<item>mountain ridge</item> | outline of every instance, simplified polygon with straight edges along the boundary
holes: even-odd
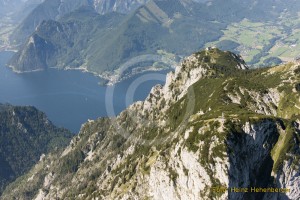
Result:
[[[14,70],[20,72],[25,71],[24,66],[30,69],[30,67],[43,69],[48,67],[69,68],[75,68],[82,67],[86,70],[101,76],[105,74],[110,74],[109,76],[114,77],[114,71],[123,63],[135,57],[149,53],[154,54],[159,50],[165,50],[169,45],[171,49],[188,49],[189,45],[198,46],[202,44],[196,44],[189,39],[187,44],[182,43],[178,44],[174,44],[170,39],[169,31],[173,32],[171,38],[181,37],[182,33],[178,36],[175,30],[169,30],[167,23],[168,17],[164,11],[157,10],[159,1],[151,1],[146,5],[130,14],[125,18],[120,15],[119,20],[120,22],[111,27],[103,27],[89,36],[88,40],[93,42],[85,46],[77,46],[75,51],[82,52],[82,55],[70,56],[63,51],[59,53],[63,47],[66,51],[70,51],[71,47],[60,45],[65,43],[57,40],[55,33],[53,37],[44,38],[38,31],[34,33],[50,44],[55,42],[53,56],[49,56],[48,60],[39,56],[34,52],[44,52],[43,55],[49,50],[44,48],[34,50],[30,47],[32,39],[28,39],[26,43],[16,55],[12,59],[10,64]],[[180,9],[186,16],[190,15],[185,11],[185,7],[179,2],[173,3],[171,7],[174,7],[175,11],[168,14],[173,18],[175,13],[176,9]],[[152,16],[159,11],[161,16],[157,19],[151,17],[145,21],[143,17],[145,11],[149,14],[149,9]],[[31,61],[28,57],[36,57],[42,59],[42,62],[31,63],[29,67],[27,60]],[[86,44],[87,37],[81,37],[84,33],[79,33],[77,37],[80,43]],[[47,29],[52,24],[49,20],[49,24],[45,23],[38,30]],[[213,31],[206,31],[212,34],[206,34],[208,38],[217,34]],[[91,23],[94,31],[99,25]],[[63,18],[60,23],[62,27],[65,22]],[[59,63],[56,67],[54,64],[57,59]],[[57,28],[53,27],[53,33]],[[200,35],[204,38],[204,32]],[[71,39],[71,43],[77,42]],[[106,28],[105,33],[101,32]],[[75,19],[76,24],[76,14],[74,14]],[[46,63],[42,65],[38,63]],[[174,25],[175,28],[179,26]],[[159,6],[165,6],[163,4]],[[49,63],[45,62],[49,60]]]
[[[1,198],[38,198],[51,199],[55,197],[64,198],[91,199],[95,198],[106,199],[229,199],[268,199],[272,198],[283,199],[296,199],[300,197],[298,173],[300,152],[299,144],[300,138],[299,122],[300,111],[293,108],[299,106],[297,84],[300,80],[299,65],[292,63],[271,68],[259,69],[247,69],[240,57],[232,53],[210,48],[187,57],[175,70],[167,75],[166,85],[155,86],[145,101],[135,103],[115,118],[101,118],[84,124],[79,134],[62,153],[48,155],[27,174],[8,187]],[[233,193],[226,190],[220,193],[214,192],[213,188],[234,188],[258,187],[289,188],[291,192],[283,193]],[[30,189],[36,192],[29,195],[24,192]],[[28,180],[32,175],[35,180]],[[47,169],[43,167],[49,165]]]
[[[61,0],[63,1],[57,0],[45,0],[32,11],[20,24],[15,31],[11,36],[11,40],[13,44],[18,46],[22,45],[27,38],[34,32],[37,26],[45,20],[58,20],[64,16],[81,8],[82,7],[88,7],[98,13],[102,15],[113,12],[125,13],[125,14],[136,8],[146,2],[148,0],[128,0],[124,1],[116,0],[118,1],[112,0]]]

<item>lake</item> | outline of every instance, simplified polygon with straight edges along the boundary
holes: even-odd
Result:
[[[0,52],[0,103],[8,103],[14,105],[28,105],[33,106],[46,113],[49,119],[57,126],[67,128],[75,133],[79,131],[81,125],[89,119],[95,119],[99,117],[114,116],[118,114],[132,103],[139,100],[144,100],[148,95],[152,87],[157,84],[164,84],[167,71],[153,72],[148,72],[137,75],[112,86],[103,86],[99,85],[100,78],[96,77],[89,73],[83,73],[79,71],[71,70],[67,71],[52,69],[45,71],[19,74],[15,73],[5,65],[14,53],[10,52]]]

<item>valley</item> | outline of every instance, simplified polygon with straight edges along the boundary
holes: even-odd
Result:
[[[263,23],[250,21],[245,19],[238,23],[234,23],[230,25],[222,32],[225,34],[216,41],[207,43],[206,46],[216,46],[225,49],[229,49],[238,53],[241,54],[247,63],[254,66],[266,66],[279,64],[282,62],[289,62],[294,60],[299,57],[300,48],[299,31],[300,22],[298,17],[282,16],[277,22],[269,22]],[[225,45],[224,41],[228,41]],[[272,64],[272,60],[276,62]]]

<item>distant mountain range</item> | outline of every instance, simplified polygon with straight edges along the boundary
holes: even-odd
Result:
[[[33,29],[38,26],[34,32],[11,60],[10,65],[14,70],[20,72],[45,69],[55,67],[62,69],[71,68],[79,68],[101,75],[106,74],[108,79],[115,76],[114,70],[118,69],[121,64],[137,56],[147,54],[155,54],[159,51],[163,51],[177,55],[187,55],[204,46],[207,42],[214,41],[221,37],[225,28],[231,23],[238,22],[245,18],[254,21],[275,21],[287,9],[290,15],[295,15],[300,4],[296,2],[293,6],[285,1],[246,1],[228,0],[225,5],[221,0],[202,1],[186,0],[159,0],[143,1],[84,1],[80,0],[70,1],[48,0],[36,8],[19,27],[13,36],[16,41],[24,41],[24,37],[30,34]],[[221,43],[217,46],[233,50],[239,44],[229,40],[227,43]],[[132,9],[129,14],[123,15]],[[142,3],[147,3],[139,7]],[[118,13],[110,11],[118,11]]]
[[[12,42],[15,44],[19,44],[23,42],[29,36],[34,32],[36,28],[42,21],[47,20],[58,20],[65,15],[70,13],[84,6],[90,7],[97,12],[101,14],[105,14],[107,13],[114,12],[127,13],[141,5],[147,1],[145,0],[46,0],[35,8],[22,22],[11,37]]]
[[[242,1],[230,0],[225,4],[218,0],[206,1],[180,0],[159,0],[143,1],[109,1],[84,1],[80,0],[72,1],[47,0],[35,9],[19,27],[14,35],[17,41],[23,41],[25,37],[30,36],[20,50],[12,59],[10,64],[13,69],[20,72],[46,69],[52,67],[63,69],[70,68],[77,68],[110,78],[115,76],[115,72],[122,64],[134,57],[146,54],[157,54],[158,50],[178,55],[187,55],[211,41],[215,41],[223,35],[222,31],[229,24],[240,21],[245,18],[254,21],[275,21],[286,9],[292,16],[300,6],[299,2],[292,6],[284,1]],[[216,46],[232,50],[240,44],[230,41]],[[37,25],[36,32],[30,34]],[[135,10],[140,4],[142,6]],[[110,11],[118,11],[118,13]]]
[[[72,135],[68,130],[55,127],[47,118],[45,114],[32,107],[27,107],[13,106],[5,104],[0,104],[0,179],[0,194],[1,194],[6,185],[7,185],[21,175],[27,172],[40,158],[44,154],[55,151],[60,149],[68,144]]]

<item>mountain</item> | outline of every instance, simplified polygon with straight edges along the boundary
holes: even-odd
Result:
[[[70,13],[84,6],[88,6],[100,14],[104,14],[108,13],[113,12],[127,13],[141,5],[147,1],[145,0],[85,0],[45,0],[30,13],[20,24],[12,35],[11,40],[14,44],[19,45],[23,43],[35,30],[37,26],[45,20],[55,20],[59,19],[65,15]]]
[[[1,198],[6,199],[154,199],[278,199],[299,199],[300,121],[300,86],[300,69],[298,63],[290,63],[271,68],[257,69],[249,69],[240,56],[214,48],[209,48],[186,57],[175,71],[168,74],[165,86],[158,85],[153,88],[145,101],[135,103],[115,118],[101,118],[83,125],[80,132],[63,152],[49,154],[44,158],[25,175],[7,187]],[[280,192],[247,192],[255,187],[258,191],[269,190],[280,190]],[[237,192],[238,188],[245,192]]]
[[[116,75],[120,66],[138,56],[150,54],[157,54],[157,52],[165,52],[177,55],[188,55],[210,42],[218,40],[224,34],[223,30],[230,24],[241,21],[245,18],[260,23],[277,21],[283,12],[287,12],[292,16],[296,15],[296,11],[300,4],[295,3],[293,8],[291,2],[267,0],[259,3],[255,1],[243,1],[231,0],[224,4],[220,0],[206,1],[178,0],[152,0],[125,16],[115,13],[96,16],[95,8],[83,7],[65,15],[55,22],[52,20],[44,21],[30,37],[12,59],[10,64],[13,69],[20,72],[45,69],[55,67],[62,69],[77,68],[88,71],[112,80]],[[229,40],[219,42],[217,46],[224,49],[236,49],[240,44]],[[265,55],[269,47],[267,47],[260,56]],[[82,18],[87,21],[88,25],[82,24]],[[80,24],[72,27],[72,24]]]
[[[24,0],[26,1],[20,0],[1,0],[0,3],[0,28],[1,26],[0,33],[0,51],[11,49],[9,50],[13,50],[17,49],[12,45],[10,41],[10,37],[14,32],[14,30],[20,23],[36,6],[42,2],[42,0]]]
[[[47,21],[41,24],[16,55],[12,59],[10,63],[14,70],[22,72],[51,67],[66,68],[76,68],[80,67],[97,74],[109,73],[118,68],[123,63],[134,57],[150,53],[155,53],[159,50],[165,50],[176,54],[191,53],[193,49],[197,49],[208,41],[213,40],[221,36],[220,27],[225,28],[224,25],[211,22],[202,16],[198,16],[196,12],[187,10],[193,2],[188,0],[188,6],[177,0],[172,1],[151,1],[132,13],[126,16],[119,15],[117,24],[106,23],[107,26],[97,23],[93,16],[87,14],[86,9],[81,9],[71,13],[69,17],[64,17],[54,24],[58,25],[53,27],[53,21]],[[76,16],[84,16],[90,26],[88,30],[84,28],[78,28],[75,30],[70,28],[66,28],[66,32],[56,27],[69,27],[69,23],[80,24],[81,18]],[[115,19],[116,13],[97,17],[111,21],[110,16],[114,16],[113,20]],[[75,35],[69,38],[69,32]],[[51,45],[44,48],[43,44]],[[200,43],[194,43],[195,39]],[[66,40],[69,42],[66,46]],[[33,40],[37,37],[37,41]],[[80,46],[76,46],[77,42]],[[67,53],[71,51],[75,53]],[[46,29],[50,34],[47,34]]]
[[[22,44],[25,39],[33,33],[35,29],[43,20],[54,19],[55,19],[58,14],[59,14],[58,9],[59,6],[61,2],[60,0],[45,0],[44,2],[38,5],[35,9],[31,11],[27,17],[20,23],[11,36],[10,40],[11,40],[13,44],[18,45]]]
[[[29,170],[43,155],[48,153],[51,151],[56,151],[66,146],[69,142],[72,135],[68,130],[55,127],[47,118],[45,114],[32,107],[23,107],[0,104],[0,167],[0,194],[9,183],[13,181],[18,177],[29,171]]]
[[[110,31],[108,28],[113,27],[120,23],[120,19],[125,16],[121,14],[113,13],[103,16],[97,14],[94,10],[89,7],[83,7],[73,13],[62,18],[63,22],[58,22],[53,20],[43,21],[38,27],[36,31],[28,40],[21,51],[14,55],[10,63],[9,64],[13,66],[18,65],[18,68],[14,68],[15,70],[20,72],[44,69],[51,67],[66,68],[64,67],[77,68],[85,64],[84,61],[86,55],[90,50],[89,56],[98,51],[100,47],[95,48],[90,46],[95,43],[95,40],[102,40],[107,38]]]

